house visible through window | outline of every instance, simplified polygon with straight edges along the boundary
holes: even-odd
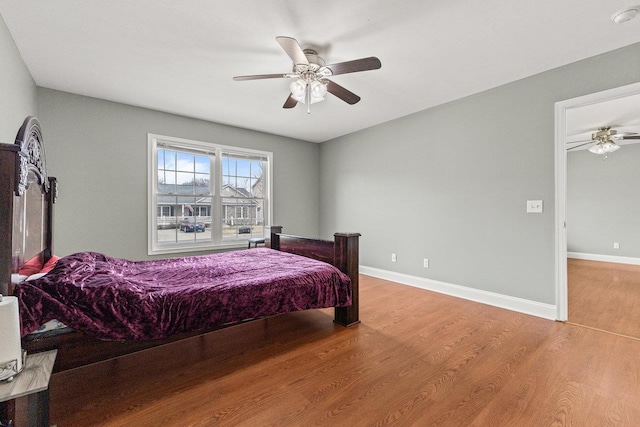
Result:
[[[173,216],[173,210],[174,206],[164,206],[158,205],[157,215],[162,218],[167,217]]]
[[[271,153],[212,144],[150,134],[148,138],[149,150],[149,254],[198,250],[239,245],[251,237],[264,236],[264,227],[269,219],[269,198]]]

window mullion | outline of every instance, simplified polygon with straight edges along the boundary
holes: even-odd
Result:
[[[216,149],[215,154],[212,159],[211,172],[212,191],[213,195],[211,198],[211,218],[212,222],[211,226],[212,234],[212,240],[217,244],[221,243],[223,239],[222,218],[222,154],[220,149]]]

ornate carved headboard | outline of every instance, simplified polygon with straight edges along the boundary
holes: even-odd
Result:
[[[56,190],[56,178],[47,177],[45,153],[41,130],[37,118],[31,116],[26,118],[19,130],[14,144],[0,144],[0,294],[12,294],[11,274],[17,274],[27,261],[31,265],[43,265],[52,256],[52,213]]]

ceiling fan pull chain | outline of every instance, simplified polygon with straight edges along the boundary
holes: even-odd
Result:
[[[310,84],[307,84],[306,89],[306,96],[307,110],[307,114],[310,114],[310,110],[311,100],[310,92],[311,88],[310,89]]]

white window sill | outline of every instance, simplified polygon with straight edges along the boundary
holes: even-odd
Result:
[[[244,240],[242,241],[230,241],[215,245],[195,245],[187,247],[183,246],[172,246],[168,245],[165,247],[161,247],[148,250],[148,255],[159,255],[174,254],[200,252],[213,252],[221,250],[222,251],[232,249],[238,249],[242,248],[247,249],[248,241]]]

